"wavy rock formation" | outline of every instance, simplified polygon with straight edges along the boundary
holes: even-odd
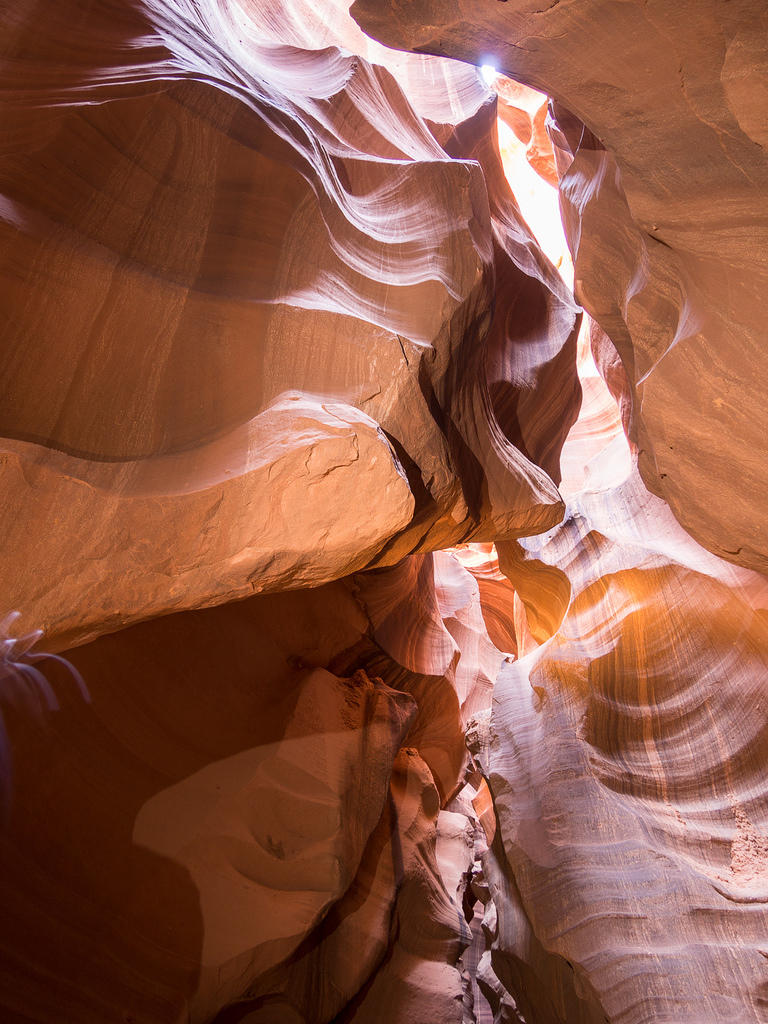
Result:
[[[538,92],[511,79],[497,74],[490,84],[499,97],[498,114],[499,119],[509,126],[517,137],[526,147],[526,159],[534,170],[549,184],[556,188],[560,183],[552,144],[547,129],[548,105],[547,97]]]
[[[390,71],[327,44],[328,27],[315,15],[299,30],[302,8],[212,3],[67,0],[3,14],[5,129],[0,156],[3,262],[0,269],[7,323],[0,359],[4,490],[11,495],[0,528],[9,541],[0,587],[6,607],[21,610],[23,628],[42,628],[59,648],[154,614],[226,601],[254,591],[326,582],[369,564],[394,563],[417,548],[434,550],[472,537],[519,536],[554,525],[563,510],[555,485],[558,449],[578,409],[579,387],[573,364],[577,310],[521,220],[494,149],[495,103],[475,71],[443,62],[414,110]],[[428,81],[423,58],[401,63],[400,78]],[[377,514],[354,516],[352,487]],[[301,513],[309,494],[312,524]]]
[[[230,1005],[216,1017],[217,1024],[234,1024],[241,1021],[372,1021],[394,1019],[462,1022],[461,979],[455,965],[466,938],[456,907],[451,905],[443,876],[453,880],[450,858],[438,874],[436,856],[441,843],[446,863],[446,845],[462,853],[462,833],[450,832],[448,818],[468,819],[439,810],[439,800],[429,770],[414,748],[403,748],[393,764],[389,803],[370,838],[353,884],[328,915],[322,925],[292,960],[257,981],[248,996]],[[424,935],[425,907],[430,909],[429,934]],[[372,967],[381,963],[381,968],[371,977]]]
[[[492,60],[503,73],[551,96],[570,165],[560,179],[564,221],[576,268],[576,295],[618,348],[633,394],[632,436],[640,451],[640,469],[647,485],[666,500],[685,529],[716,554],[761,571],[768,569],[768,530],[762,508],[768,472],[765,450],[766,415],[762,384],[767,372],[762,296],[768,287],[768,169],[765,106],[768,36],[765,5],[749,0],[737,3],[591,0],[578,4],[511,0],[479,6],[466,0],[419,0],[406,4],[356,0],[351,11],[364,29],[389,46],[454,57],[477,65]]]
[[[457,787],[466,755],[457,699],[450,677],[395,690],[359,667],[343,676],[329,668],[358,650],[372,628],[351,580],[314,590],[268,595],[216,608],[167,616],[106,636],[68,652],[69,664],[88,682],[85,696],[66,667],[54,661],[45,668],[58,707],[33,714],[3,688],[0,695],[12,768],[12,800],[1,839],[3,928],[0,957],[14,984],[0,984],[0,1015],[5,1019],[81,1022],[286,1020],[331,1021],[350,1004],[373,1020],[387,1008],[370,987],[399,987],[404,1019],[461,1021],[462,982],[456,962],[469,937],[454,897],[458,883],[445,866],[452,894],[441,879],[435,858],[442,789]],[[424,666],[438,671],[440,643],[421,645]],[[378,662],[392,680],[408,672],[382,653]],[[401,600],[411,605],[419,593],[401,591]],[[386,961],[389,981],[375,979]]]
[[[522,570],[508,572],[549,627],[550,637],[518,662],[502,665],[489,724],[473,733],[473,748],[489,780],[499,818],[499,842],[483,868],[501,890],[495,899],[500,925],[495,943],[496,973],[514,997],[526,1021],[762,1021],[768,1006],[768,787],[763,769],[768,748],[768,585],[765,578],[737,569],[702,550],[678,527],[664,503],[648,494],[636,475],[615,491],[586,493],[571,501],[564,523],[541,540],[523,542],[528,556]],[[573,592],[569,602],[554,604],[546,576],[553,571],[566,578]]]
[[[379,426],[368,415],[346,404],[289,392],[247,423],[196,449],[115,463],[81,459],[20,441],[6,441],[3,464],[6,499],[2,516],[8,548],[25,558],[21,580],[15,578],[19,564],[11,560],[3,567],[3,593],[23,608],[33,610],[59,644],[84,639],[133,619],[284,587],[316,584],[366,565],[397,530],[409,526],[415,504],[403,467]],[[369,514],[360,516],[360,487],[373,499]],[[30,538],[46,538],[42,544],[30,545]]]
[[[476,68],[426,53],[395,52],[365,36],[341,0],[59,0],[0,11],[0,287],[5,315],[0,354],[0,921],[0,1020],[21,1024],[755,1024],[768,1019],[768,588],[766,561],[760,335],[766,217],[764,12],[753,1],[672,5],[656,0],[488,3],[356,0],[354,15],[385,42],[500,66],[490,89]],[[528,196],[509,187],[516,166],[552,198],[557,183],[584,318],[566,283],[571,263],[530,232]]]

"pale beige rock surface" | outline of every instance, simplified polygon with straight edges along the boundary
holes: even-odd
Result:
[[[543,1021],[762,1021],[767,983],[764,936],[768,933],[768,790],[765,779],[768,642],[768,589],[765,579],[713,557],[685,535],[660,499],[648,495],[636,474],[616,491],[585,493],[572,500],[563,524],[545,537],[525,544],[527,559],[501,560],[514,584],[519,580],[533,621],[544,625],[541,645],[514,664],[504,664],[496,686],[489,731],[474,743],[495,798],[501,844],[484,870],[501,890],[496,899],[495,973],[526,1012]],[[571,591],[564,605],[546,583],[553,571],[566,579]]]
[[[263,1024],[271,1020],[329,1021],[333,1020],[378,1020],[394,1013],[395,1019],[423,1021],[462,1020],[456,996],[461,991],[456,961],[467,936],[457,908],[449,902],[461,871],[470,864],[466,816],[439,810],[437,794],[428,769],[414,748],[403,748],[393,762],[389,801],[368,843],[352,886],[290,961],[255,982],[249,993],[217,1016],[217,1024]]]

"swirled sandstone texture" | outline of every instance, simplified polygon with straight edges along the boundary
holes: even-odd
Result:
[[[454,555],[438,552],[316,589],[303,589],[155,619],[70,650],[66,661],[23,653],[35,638],[0,635],[0,913],[7,926],[0,942],[0,1016],[55,1024],[135,1021],[328,1024],[334,1020],[417,1020],[422,1024],[460,1024],[470,984],[458,960],[470,937],[461,908],[461,889],[472,860],[472,808],[441,809],[462,784],[466,755],[464,732],[468,717],[487,705],[502,657],[485,630],[478,585]]]
[[[0,609],[18,607],[20,634],[42,625],[70,664],[24,653],[36,636],[0,636],[0,1018],[46,1024],[342,1024],[470,1024],[472,1017],[541,1024],[757,1024],[768,1010],[768,789],[766,785],[768,598],[765,579],[702,551],[617,456],[619,422],[631,432],[644,474],[691,531],[716,551],[762,566],[755,494],[763,478],[756,327],[762,263],[747,264],[762,231],[761,43],[755,5],[610,2],[396,4],[403,41],[488,61],[551,95],[552,156],[543,144],[546,115],[510,85],[502,114],[546,179],[560,175],[563,207],[595,357],[618,407],[592,375],[577,427],[576,330],[580,313],[530,235],[505,181],[495,138],[497,103],[473,70],[427,56],[388,55],[349,23],[342,4],[172,0],[44,0],[3,9],[2,264],[3,309]],[[355,7],[383,28],[395,5],[362,0]],[[499,542],[452,552],[432,550],[473,539]],[[701,496],[705,446],[710,490]]]
[[[633,475],[617,490],[584,492],[570,501],[564,523],[540,539],[500,545],[500,563],[523,600],[539,645],[513,664],[502,664],[489,721],[477,720],[471,745],[488,779],[499,820],[495,843],[483,863],[498,915],[491,956],[495,974],[526,1019],[552,1023],[763,1022],[768,1008],[768,791],[764,768],[768,747],[768,586],[764,578],[711,556],[683,533],[666,506]]]
[[[768,79],[768,14],[761,0],[668,3],[664,0],[588,0],[582,3],[515,0],[477,4],[471,0],[416,0],[408,3],[356,0],[351,11],[364,29],[390,46],[451,56],[477,64],[493,60],[502,72],[553,97],[562,142],[560,187],[565,225],[575,265],[576,295],[618,349],[628,377],[632,400],[632,437],[639,449],[642,477],[651,490],[664,497],[683,526],[706,547],[729,560],[763,571],[768,567],[768,537],[763,498],[768,486],[764,384],[768,371],[768,350],[765,345],[764,296],[768,290],[768,122],[765,99]]]
[[[7,637],[0,638],[0,797],[0,1019],[56,1024],[174,1024],[188,1020],[198,1024],[328,1024],[332,1021],[418,1020],[422,1024],[461,1024],[465,985],[457,962],[470,937],[460,906],[460,879],[471,863],[468,816],[440,809],[462,785],[467,754],[463,735],[468,716],[487,704],[501,658],[484,631],[477,584],[453,556],[419,554],[402,564],[312,589],[261,595],[213,608],[161,616],[67,651],[67,664],[43,658],[26,665]]]
[[[32,7],[6,6],[1,16],[3,131],[0,143],[0,283],[5,318],[0,356],[0,477],[2,481],[0,607],[21,611],[23,628],[41,628],[59,648],[146,617],[293,586],[317,585],[363,568],[477,537],[518,536],[546,529],[561,517],[557,454],[580,403],[574,356],[579,311],[526,228],[504,178],[495,141],[495,99],[473,69],[428,57],[401,58],[392,72],[328,43],[356,46],[363,37],[338,4],[321,17],[307,5],[173,0],[50,0]],[[420,98],[412,107],[400,83]]]

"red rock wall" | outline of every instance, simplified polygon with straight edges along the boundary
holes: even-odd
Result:
[[[4,199],[2,284],[7,321],[0,359],[4,492],[2,531],[9,551],[0,580],[7,607],[22,611],[22,627],[41,628],[60,647],[142,618],[292,586],[317,585],[352,571],[464,540],[536,532],[560,519],[556,454],[578,409],[579,387],[572,361],[578,312],[522,222],[493,150],[494,102],[474,71],[444,64],[414,110],[390,71],[329,46],[324,37],[298,39],[290,17],[275,17],[274,6],[67,1],[7,12],[4,25],[8,126],[0,152],[0,180]],[[492,316],[499,293],[510,308]]]
[[[768,788],[765,781],[768,639],[760,334],[765,182],[763,9],[754,4],[573,3],[355,2],[352,13],[385,43],[498,66],[512,77],[487,89],[475,68],[436,56],[393,51],[364,36],[341,3],[158,0],[45,0],[1,12],[0,286],[6,318],[0,336],[1,612],[16,610],[0,627],[0,1020],[41,1024],[554,1024],[755,1022],[768,1020]],[[529,230],[501,164],[496,116],[525,144],[527,160],[559,193],[581,309]],[[511,78],[551,95],[548,108]]]
[[[493,61],[502,72],[553,97],[567,160],[561,162],[561,197],[564,222],[576,269],[576,297],[610,337],[624,363],[633,396],[633,437],[640,450],[640,470],[648,487],[666,500],[681,523],[705,546],[725,558],[765,572],[768,547],[762,501],[768,462],[755,454],[765,452],[764,362],[762,296],[766,289],[766,200],[768,177],[765,101],[768,37],[765,5],[754,0],[737,3],[591,0],[578,4],[509,0],[478,5],[465,0],[395,4],[357,0],[351,11],[363,28],[390,46],[446,55],[477,64]]]

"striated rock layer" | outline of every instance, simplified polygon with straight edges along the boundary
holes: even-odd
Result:
[[[495,102],[475,70],[444,62],[430,76],[422,58],[400,61],[399,79],[421,82],[419,109],[412,107],[393,73],[328,44],[329,26],[290,7],[212,3],[53,0],[2,14],[4,125],[0,156],[2,206],[0,278],[6,321],[0,359],[3,504],[0,525],[7,554],[0,569],[3,606],[21,610],[23,628],[42,628],[59,648],[149,616],[293,586],[318,585],[371,564],[392,564],[416,549],[432,550],[475,537],[520,536],[553,526],[563,512],[556,486],[559,448],[579,408],[574,359],[578,311],[521,219],[495,150]]]
[[[768,371],[762,297],[768,288],[768,123],[765,100],[768,78],[768,24],[765,5],[758,0],[667,3],[663,0],[591,0],[579,4],[510,0],[479,5],[468,0],[417,0],[408,4],[356,0],[351,11],[364,29],[391,46],[447,55],[477,64],[493,61],[504,73],[554,97],[563,217],[576,268],[576,296],[607,334],[620,353],[632,393],[632,436],[640,451],[640,469],[647,485],[667,501],[679,520],[701,543],[721,556],[761,571],[768,569],[768,533],[762,503],[768,480],[764,380]]]
[[[666,507],[633,477],[615,491],[584,493],[570,502],[564,523],[541,540],[521,542],[524,557],[500,558],[542,631],[543,643],[515,663],[501,666],[490,720],[474,730],[472,747],[489,781],[499,819],[498,846],[483,866],[500,890],[496,900],[499,924],[493,957],[496,974],[511,992],[525,1020],[552,1022],[763,1021],[768,1007],[768,783],[763,769],[768,751],[768,582],[715,558],[684,535]],[[560,603],[550,580],[557,573],[570,594]]]
[[[387,41],[499,65],[554,101],[499,76],[489,92],[475,68],[427,55],[395,54],[363,36],[341,1],[43,0],[1,12],[0,285],[6,319],[0,347],[1,611],[0,691],[0,1019],[17,1024],[655,1024],[764,1021],[768,1012],[768,581],[751,568],[765,568],[759,331],[764,213],[763,16],[754,4],[570,3],[356,2],[355,15]],[[532,235],[508,184],[496,133],[498,115],[528,172],[558,186],[580,299],[592,315],[576,343],[581,312]]]
[[[10,691],[7,667],[0,696],[13,785],[0,839],[2,909],[0,1011],[3,1020],[102,1022],[304,1021],[411,1019],[461,1024],[463,985],[457,962],[469,939],[457,889],[471,862],[467,814],[440,811],[463,782],[466,714],[480,705],[462,677],[462,651],[471,667],[484,663],[494,678],[501,659],[483,632],[474,579],[445,554],[438,565],[419,555],[409,584],[399,567],[309,590],[262,596],[216,608],[166,616],[101,638],[68,652],[69,667],[46,659],[33,663],[46,672],[55,706],[36,710]],[[396,655],[384,624],[396,620]]]

